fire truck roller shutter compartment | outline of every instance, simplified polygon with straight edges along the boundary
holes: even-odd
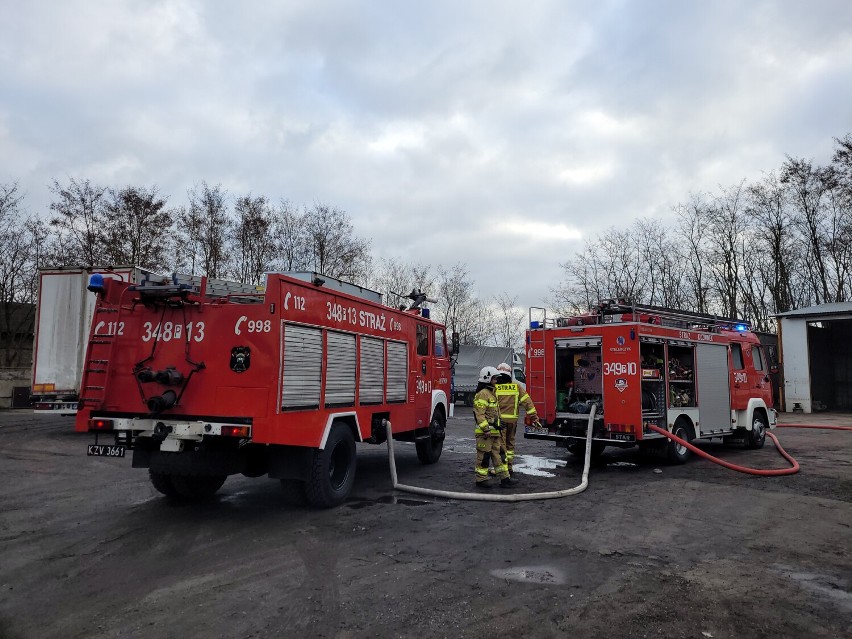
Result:
[[[700,408],[700,427],[702,431],[721,429],[731,429],[731,422],[728,356],[728,349],[726,344],[697,344],[697,391]]]
[[[322,370],[322,332],[320,328],[308,327],[285,323],[284,330],[283,383],[281,406],[283,410],[319,407]]]
[[[334,331],[327,331],[327,374],[325,392],[325,406],[353,406],[355,400],[356,344],[355,335]]]
[[[359,401],[360,405],[380,404],[384,401],[383,390],[385,372],[384,349],[384,343],[381,339],[362,337],[360,343],[360,356]]]
[[[387,372],[388,377],[387,384],[387,400],[389,403],[396,402],[405,402],[407,399],[408,365],[408,345],[403,342],[387,341],[387,348],[388,359]]]

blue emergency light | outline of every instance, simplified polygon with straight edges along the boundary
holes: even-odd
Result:
[[[749,330],[748,329],[748,324],[744,324],[740,323],[742,324],[736,324],[734,328],[735,328],[736,331],[740,331],[740,332]]]
[[[104,278],[102,274],[98,273],[95,273],[90,276],[89,283],[87,287],[88,290],[95,293],[102,293],[104,289]]]
[[[538,321],[531,321],[530,324],[530,329],[537,329],[541,327],[541,323]]]

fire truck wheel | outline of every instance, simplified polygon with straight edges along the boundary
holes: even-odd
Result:
[[[182,476],[176,475],[171,477],[171,482],[180,497],[190,500],[198,500],[208,498],[215,494],[221,487],[227,478],[225,475],[215,476]]]
[[[321,508],[329,508],[340,504],[349,496],[353,485],[356,467],[356,451],[354,438],[350,429],[345,423],[337,421],[333,423],[325,448],[314,452],[313,460],[305,486],[307,499],[311,505]]]
[[[669,440],[667,450],[667,456],[670,462],[677,464],[684,464],[691,457],[692,453],[688,448],[672,440]],[[677,420],[671,433],[689,442],[692,440],[692,431],[688,423],[682,420]]]
[[[305,505],[307,501],[305,482],[293,479],[282,479],[280,480],[285,503],[290,505],[299,506]]]
[[[445,421],[442,411],[436,410],[432,417],[429,428],[429,438],[416,441],[416,449],[418,458],[422,464],[432,464],[437,462],[440,458],[442,451],[445,434]]]
[[[752,428],[747,434],[746,440],[749,448],[754,449],[759,449],[763,447],[766,439],[766,426],[764,422],[763,417],[759,412],[755,411],[752,424]]]
[[[168,497],[173,498],[177,497],[178,494],[171,480],[171,476],[167,474],[151,472],[149,469],[149,474],[150,480],[154,488],[159,492]]]

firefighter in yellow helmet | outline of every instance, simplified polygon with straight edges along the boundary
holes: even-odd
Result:
[[[490,488],[488,470],[489,464],[493,463],[495,473],[500,479],[500,487],[506,487],[513,483],[509,476],[507,465],[501,457],[501,428],[497,398],[494,392],[494,384],[498,375],[497,369],[487,365],[480,372],[478,385],[473,404],[473,412],[476,425],[475,430],[476,452],[475,479],[477,488]]]
[[[497,398],[502,428],[501,435],[501,446],[504,453],[509,476],[513,476],[513,463],[515,451],[515,442],[519,412],[519,407],[523,407],[533,424],[538,424],[539,420],[536,409],[523,384],[513,379],[510,364],[502,363],[496,367],[500,376],[495,387],[495,393]]]

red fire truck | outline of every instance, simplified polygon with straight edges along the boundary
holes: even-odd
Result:
[[[776,427],[777,415],[773,407],[768,363],[758,339],[743,321],[608,300],[592,312],[578,317],[548,320],[543,309],[535,309],[543,319],[531,321],[527,336],[526,370],[528,390],[542,420],[542,426],[527,425],[524,437],[553,440],[579,455],[584,453],[587,420],[593,404],[597,405],[593,431],[592,456],[600,455],[606,446],[665,449],[670,461],[683,464],[691,455],[687,448],[650,429],[651,424],[687,440],[713,438],[744,439],[750,447],[759,448],[764,445],[766,429]]]
[[[133,468],[148,468],[153,487],[165,495],[196,499],[213,494],[231,474],[280,478],[287,499],[326,508],[340,503],[351,493],[356,469],[356,442],[383,443],[386,437],[382,420],[391,420],[395,439],[414,442],[420,462],[431,465],[441,457],[450,391],[450,362],[444,327],[431,320],[418,291],[411,292],[412,303],[404,310],[383,305],[378,294],[319,274],[269,274],[264,291],[217,296],[180,284],[127,283],[93,276],[89,288],[98,295],[87,352],[76,430],[95,433],[95,443],[88,446],[88,455],[124,458],[127,448],[133,451]]]

